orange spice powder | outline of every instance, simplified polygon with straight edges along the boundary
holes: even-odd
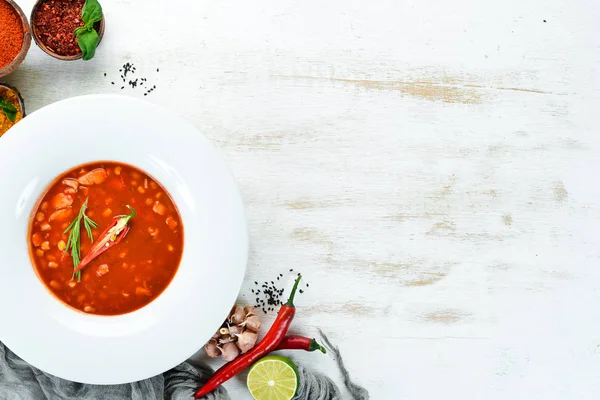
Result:
[[[24,38],[24,28],[21,19],[12,6],[3,0],[0,0],[0,69],[4,68],[16,58],[22,49]]]

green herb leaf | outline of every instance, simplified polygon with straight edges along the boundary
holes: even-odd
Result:
[[[86,215],[84,215],[84,226],[88,234],[88,236],[91,242],[93,242],[93,237],[91,229],[93,228],[97,228],[98,224],[92,220]]]
[[[82,10],[82,19],[87,27],[93,27],[93,24],[103,19],[103,15],[102,8],[98,0],[86,0]]]
[[[7,119],[13,122],[16,120],[17,115],[18,111],[16,107],[5,99],[4,98],[0,98],[0,108],[5,115],[6,115]]]
[[[83,54],[83,60],[89,61],[94,57],[96,48],[99,42],[99,37],[97,32],[93,29],[87,30],[80,31],[80,33],[76,35],[78,39],[78,44]]]
[[[86,200],[81,207],[78,215],[69,225],[63,233],[64,234],[69,233],[65,252],[70,251],[73,261],[74,268],[75,270],[80,263],[81,257],[80,243],[81,239],[81,222],[83,219],[84,226],[92,243],[93,239],[91,228],[98,228],[98,224],[89,218],[86,214],[88,200]],[[74,272],[72,276],[72,280],[76,278],[81,282],[81,270],[76,273]]]

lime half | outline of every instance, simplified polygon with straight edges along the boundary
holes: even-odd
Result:
[[[299,383],[299,374],[296,366],[290,359],[280,356],[267,356],[254,364],[250,370],[247,379],[247,386],[252,395],[255,400],[291,400],[296,393]]]

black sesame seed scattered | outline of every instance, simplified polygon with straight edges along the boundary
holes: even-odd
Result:
[[[121,89],[122,91],[124,88],[124,86],[122,86]]]
[[[291,272],[293,272],[293,269],[288,270]]]
[[[104,74],[105,78],[107,75],[106,71]]]
[[[119,69],[119,74],[123,84],[122,90],[129,86],[130,89],[135,89],[140,86],[143,86],[147,82],[147,78],[128,79],[128,75],[130,76],[136,73],[137,69],[135,65],[131,63],[127,62]],[[143,92],[144,96],[146,96],[153,92],[156,88],[156,85],[152,85],[154,86]],[[107,76],[106,71],[103,76]],[[112,82],[110,83],[114,85],[116,83]]]
[[[306,283],[306,287],[309,287],[309,285],[310,284]]]
[[[267,281],[260,285],[261,289],[252,289],[252,293],[258,295],[255,306],[257,309],[261,309],[266,312],[276,311],[277,307],[284,305],[283,293],[285,292],[285,288],[280,288],[276,286],[276,281],[280,281],[284,274],[278,273],[275,280]],[[299,289],[299,293],[304,293],[305,290]],[[255,285],[259,285],[259,281],[254,281]],[[293,268],[289,270],[293,273]],[[298,277],[302,274],[298,273]]]

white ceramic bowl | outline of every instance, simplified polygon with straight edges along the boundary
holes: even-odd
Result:
[[[115,384],[141,380],[161,373],[175,366],[200,349],[226,317],[235,300],[244,277],[247,258],[247,233],[242,201],[237,188],[223,161],[207,140],[190,124],[162,108],[136,99],[118,96],[92,95],[65,100],[46,107],[28,116],[0,139],[0,340],[24,360],[48,373],[77,382],[99,384]],[[184,251],[180,266],[172,282],[156,300],[136,312],[114,317],[88,315],[72,310],[50,294],[36,275],[29,258],[27,232],[31,211],[39,197],[56,176],[76,165],[103,160],[124,162],[142,169],[158,180],[172,196],[179,209],[184,225]]]

